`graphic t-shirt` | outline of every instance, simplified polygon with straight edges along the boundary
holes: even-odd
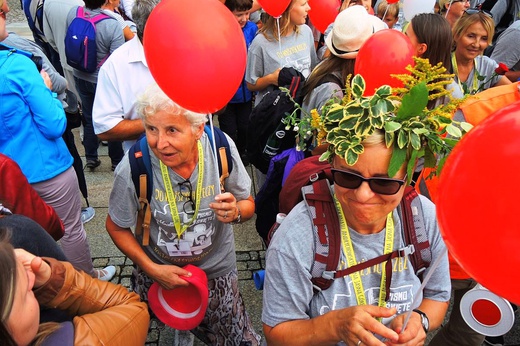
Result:
[[[218,222],[208,203],[215,202],[215,196],[220,193],[218,167],[207,135],[203,134],[201,141],[203,147],[204,169],[200,205],[198,213],[195,220],[179,238],[177,234],[168,202],[158,159],[150,149],[153,177],[153,190],[151,200],[152,219],[150,226],[150,239],[149,246],[143,247],[148,256],[157,263],[172,264],[180,266],[192,264],[204,270],[210,279],[227,274],[236,267],[233,229],[231,225]],[[114,222],[119,226],[124,228],[135,227],[139,207],[138,198],[131,177],[131,171],[127,153],[115,171],[115,179],[109,202],[109,214]],[[249,197],[251,181],[243,165],[239,163],[240,157],[233,141],[228,136],[233,162],[233,169],[225,183],[225,190],[232,193],[238,201]],[[190,199],[179,184],[187,180],[168,169],[177,208],[182,225],[191,222],[192,216],[184,211],[184,203]],[[192,187],[192,197],[197,204],[197,187],[199,172],[197,165],[189,180]]]
[[[266,254],[266,273],[264,285],[264,300],[262,321],[272,327],[282,322],[301,319],[306,320],[326,313],[330,311],[358,305],[351,275],[335,279],[330,288],[317,293],[313,291],[311,267],[314,262],[313,224],[305,204],[301,201],[288,215],[275,234]],[[420,196],[426,230],[430,244],[433,258],[432,262],[439,256],[443,256],[440,264],[433,274],[423,292],[418,292],[421,282],[415,274],[408,257],[398,257],[393,259],[390,292],[386,302],[386,307],[395,307],[399,315],[419,306],[423,298],[439,301],[449,301],[451,289],[447,254],[442,255],[445,247],[436,222],[434,205],[424,197]],[[376,234],[364,235],[349,229],[357,263],[367,261],[383,254],[386,229]],[[381,274],[384,269],[382,263],[360,271],[360,273],[367,304],[378,305],[381,280]],[[392,213],[395,229],[393,250],[405,247],[402,226],[397,210]],[[342,249],[338,269],[346,268],[346,259]],[[385,325],[392,320],[388,318],[382,321]],[[425,277],[431,267],[426,270]]]
[[[311,29],[306,25],[300,25],[300,33],[294,33],[288,36],[282,37],[280,42],[274,39],[268,41],[262,33],[257,35],[249,47],[245,80],[251,84],[256,84],[257,79],[273,72],[278,68],[287,67],[292,67],[300,72],[307,78],[317,62],[317,59],[314,47],[314,40]],[[255,106],[259,103],[262,97],[269,91],[275,90],[273,85],[259,92],[255,100]]]

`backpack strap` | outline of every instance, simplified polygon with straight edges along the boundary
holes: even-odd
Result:
[[[400,205],[400,210],[406,210],[401,218],[403,225],[405,241],[408,245],[402,248],[341,270],[337,270],[341,249],[341,237],[339,221],[333,198],[330,192],[330,185],[327,179],[316,180],[311,186],[304,186],[301,190],[314,224],[315,258],[311,270],[315,293],[329,288],[335,278],[339,278],[370,267],[386,261],[385,267],[386,277],[385,287],[386,291],[386,297],[389,297],[392,272],[392,258],[409,256],[416,274],[422,281],[422,273],[431,263],[431,250],[426,234],[420,199],[412,187],[407,187]]]
[[[229,176],[233,168],[233,164],[230,147],[229,143],[226,136],[223,131],[218,128],[213,127],[213,131],[215,135],[215,143],[217,150],[216,149],[219,174],[220,186],[222,193],[224,190],[224,182]],[[204,131],[207,135],[213,149],[213,135],[211,130],[211,126],[205,124]]]
[[[414,251],[410,254],[410,260],[416,274],[422,282],[422,278],[424,270],[429,267],[432,258],[430,246],[426,232],[426,227],[424,222],[424,218],[421,201],[415,189],[411,187],[406,187],[405,193],[402,199],[399,207],[401,215],[401,219],[403,224],[404,236],[406,244],[412,245],[414,247]]]
[[[314,225],[315,255],[315,260],[311,270],[313,274],[312,281],[316,290],[323,290],[329,288],[333,281],[334,277],[327,276],[327,273],[335,271],[339,263],[340,251],[340,225],[333,198],[331,194],[329,181],[325,179],[320,179],[307,186],[302,187],[302,194],[306,203]]]
[[[151,212],[150,203],[152,194],[153,178],[151,167],[151,163],[147,141],[145,135],[129,149],[129,160],[131,169],[132,179],[135,189],[138,194],[140,207],[138,214],[135,230],[136,237],[142,237],[142,245],[145,246],[149,245],[149,230],[151,218]]]

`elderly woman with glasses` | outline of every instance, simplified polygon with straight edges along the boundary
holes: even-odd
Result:
[[[238,289],[238,277],[232,224],[242,222],[252,217],[254,210],[254,202],[250,194],[251,181],[243,165],[236,147],[232,140],[227,137],[229,143],[233,167],[224,183],[225,192],[221,192],[218,168],[212,144],[204,129],[206,115],[186,110],[169,99],[157,85],[153,83],[137,101],[136,110],[143,120],[151,164],[153,190],[150,202],[151,220],[149,227],[149,236],[135,238],[131,229],[138,221],[137,213],[140,209],[139,198],[132,180],[131,164],[127,153],[115,171],[115,181],[111,192],[106,227],[116,246],[137,265],[132,275],[131,288],[140,295],[142,300],[147,301],[149,288],[154,281],[167,290],[189,285],[184,278],[192,274],[183,268],[186,264],[191,264],[203,269],[208,278],[209,298],[208,308],[201,324],[191,332],[208,344],[259,345],[260,338],[254,331]],[[193,337],[187,332],[181,334],[180,344],[187,344],[185,339]]]
[[[491,44],[494,33],[494,22],[490,13],[474,9],[470,9],[465,11],[464,15],[458,20],[452,30],[453,34],[455,48],[452,54],[452,66],[455,79],[465,94],[475,94],[491,87],[509,84],[512,82],[505,76],[496,74],[495,70],[498,66],[497,62],[483,55],[484,50]]]
[[[450,294],[450,285],[445,247],[436,222],[434,205],[424,197],[416,195],[413,199],[421,206],[425,229],[433,262],[440,264],[436,269],[428,267],[424,274],[432,274],[424,289],[420,291],[421,281],[408,255],[382,260],[378,257],[406,247],[404,220],[399,207],[405,193],[414,166],[406,164],[418,149],[409,142],[400,150],[395,143],[386,144],[383,123],[373,127],[369,122],[374,110],[363,110],[358,106],[364,86],[356,75],[344,100],[331,106],[320,115],[330,146],[321,159],[328,159],[332,168],[333,186],[317,191],[313,183],[313,196],[322,201],[331,195],[330,212],[322,212],[327,206],[309,206],[306,201],[297,204],[285,218],[274,235],[267,251],[262,320],[268,345],[423,345],[428,331],[439,327],[447,310]],[[328,257],[333,255],[332,234],[337,234],[335,246],[340,253],[337,268],[325,271],[318,265],[324,254],[319,245],[328,246]],[[320,219],[335,220],[326,222],[328,245],[320,237]],[[394,121],[393,108],[383,111],[384,123]],[[372,99],[364,98],[363,103],[368,107],[380,97],[387,99],[389,91],[385,97],[381,92]],[[329,273],[334,277],[328,289],[319,284],[319,280],[330,278]],[[401,151],[408,156],[395,162],[393,152]],[[343,270],[356,266],[355,271],[345,275]],[[426,92],[422,96],[425,105],[428,97]],[[361,125],[364,129],[363,134],[356,131]],[[369,266],[363,266],[363,262],[369,262]],[[353,147],[357,153],[348,151]]]

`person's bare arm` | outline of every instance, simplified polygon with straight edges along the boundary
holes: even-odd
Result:
[[[141,119],[136,119],[132,120],[128,119],[124,119],[114,127],[106,132],[101,133],[97,135],[99,139],[105,141],[110,140],[114,141],[131,140],[139,138],[144,132],[144,127]]]

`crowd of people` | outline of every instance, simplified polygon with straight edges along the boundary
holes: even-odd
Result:
[[[267,93],[277,89],[281,67],[292,67],[304,76],[302,115],[317,113],[330,124],[340,127],[338,115],[328,117],[331,99],[346,118],[360,80],[352,80],[359,50],[370,37],[381,30],[400,30],[409,38],[414,56],[442,66],[455,77],[444,80],[442,97],[431,97],[425,108],[430,111],[491,88],[515,83],[520,77],[520,0],[496,0],[493,6],[474,0],[438,0],[430,13],[420,13],[405,22],[398,1],[342,0],[335,19],[322,34],[309,21],[309,1],[291,0],[282,15],[276,18],[263,11],[257,0],[220,0],[233,14],[244,35],[248,58],[242,82],[227,106],[215,114],[226,139],[226,155],[218,154],[206,126],[208,115],[182,108],[160,89],[149,70],[143,45],[146,22],[160,0],[45,0],[40,12],[35,0],[21,1],[35,40],[25,39],[5,29],[9,8],[7,0],[0,0],[0,177],[0,338],[6,345],[105,344],[115,345],[144,344],[153,313],[148,295],[154,282],[166,291],[187,287],[191,272],[184,268],[188,263],[201,268],[207,276],[208,306],[198,327],[174,334],[179,345],[191,345],[195,337],[209,345],[261,345],[263,334],[268,345],[423,345],[429,332],[439,329],[430,344],[480,346],[486,337],[472,330],[457,311],[462,296],[477,284],[448,253],[436,220],[434,191],[423,190],[411,200],[418,207],[432,265],[419,274],[409,258],[403,202],[422,169],[422,163],[413,161],[419,151],[432,150],[424,140],[419,149],[409,141],[402,165],[396,169],[391,164],[397,146],[389,146],[384,126],[367,134],[343,135],[314,147],[304,155],[327,157],[332,178],[324,191],[312,191],[331,203],[339,237],[339,262],[327,287],[316,284],[316,259],[322,255],[314,240],[321,234],[319,209],[302,202],[296,205],[278,227],[267,250],[261,333],[255,330],[239,289],[233,225],[251,220],[255,212],[247,150],[249,115]],[[106,140],[114,177],[105,228],[116,246],[134,263],[130,291],[109,282],[116,272],[115,266],[94,269],[84,224],[94,216],[94,210],[81,202],[88,195],[83,169],[94,171],[101,165],[97,150],[101,142]],[[80,11],[88,17],[107,16],[95,24],[96,67],[93,72],[69,66],[66,33]],[[76,147],[66,111],[77,104],[81,108],[84,167]],[[147,178],[135,182],[135,159],[127,153],[138,144],[146,146]],[[335,274],[368,261],[372,263],[343,277]],[[261,186],[268,177],[256,169],[256,180]],[[452,295],[454,311],[443,325]],[[222,156],[232,168],[222,176]],[[356,147],[354,157],[344,153],[351,147]],[[144,203],[142,189],[152,191]],[[383,260],[371,262],[385,254],[396,254]],[[442,142],[442,132],[432,129]],[[425,275],[429,280],[419,289]]]

